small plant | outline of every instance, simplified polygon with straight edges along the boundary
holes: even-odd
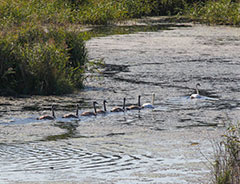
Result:
[[[215,178],[214,183],[219,184],[239,184],[240,182],[240,125],[239,123],[236,125],[231,125],[228,129],[227,133],[224,136],[224,140],[219,144],[218,145],[215,150],[216,151],[215,156],[214,171],[213,169]]]

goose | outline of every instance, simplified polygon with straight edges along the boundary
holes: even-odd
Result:
[[[76,108],[76,114],[73,114],[71,113],[63,115],[62,119],[63,118],[78,118],[78,110],[79,106],[77,103]]]
[[[152,93],[152,103],[145,103],[140,107],[145,108],[152,108],[153,110],[154,107],[155,95],[156,94]]]
[[[103,110],[97,110],[97,112],[95,113],[100,114],[105,114],[107,112],[106,105],[107,101],[105,99],[103,102]]]
[[[96,108],[96,104],[98,104],[95,100],[93,103],[94,112],[88,111],[84,111],[86,112],[81,113],[81,116],[96,116],[97,113]]]
[[[124,112],[125,110],[125,108],[126,98],[123,98],[123,107],[122,108],[120,107],[114,107],[112,110],[111,108],[111,112]]]
[[[138,105],[132,105],[127,108],[127,110],[141,110],[140,100],[141,96],[139,94],[138,99]]]
[[[197,83],[196,86],[196,94],[193,94],[189,97],[192,99],[197,98],[201,98],[201,97],[199,93],[198,86],[201,86],[200,83]]]
[[[52,120],[56,118],[55,115],[54,108],[53,104],[51,108],[52,114],[52,116],[48,115],[44,115],[39,117],[39,118],[36,119],[39,120]]]

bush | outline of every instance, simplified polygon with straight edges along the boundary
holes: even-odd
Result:
[[[236,25],[240,25],[240,15],[239,11],[240,7],[240,3],[230,0],[222,0],[214,1],[210,0],[205,3],[201,2],[195,3],[191,6],[187,8],[187,14],[190,18],[200,20],[206,23],[213,24],[225,24]]]
[[[77,4],[76,2],[74,7],[78,10],[75,12],[76,17],[75,21],[86,24],[106,24],[112,21],[119,21],[131,18],[139,18],[143,16],[162,15],[170,15],[178,13],[179,10],[184,7],[184,0],[173,0],[175,1],[169,0],[120,0],[116,1],[108,0],[98,0],[100,1],[92,0],[85,0],[84,3]]]
[[[29,27],[31,28],[26,28],[16,33],[9,34],[5,36],[0,37],[0,92],[5,94],[8,93],[33,94],[41,94],[45,95],[52,94],[60,94],[72,92],[76,88],[81,88],[84,77],[84,66],[87,61],[87,52],[85,48],[84,42],[78,34],[74,32],[67,32],[60,29],[52,29],[48,30],[38,27]]]
[[[72,9],[70,3],[67,2],[63,0],[54,1],[40,0],[42,1],[36,0],[23,0],[19,1],[15,0],[2,0],[0,4],[0,23],[3,25],[21,25],[22,23],[31,22],[38,23],[40,22],[46,24],[48,23],[61,24],[68,22],[70,22],[72,18]]]
[[[240,182],[240,124],[236,124],[238,125],[231,125],[228,129],[228,130],[225,136],[224,134],[225,139],[217,146],[216,151],[215,157],[214,172],[215,179],[214,183],[219,184],[239,184]]]
[[[101,0],[98,1],[90,0],[86,3],[82,5],[81,4],[78,6],[78,10],[76,13],[76,17],[77,17],[76,21],[85,24],[106,24],[114,20],[115,21],[119,21],[127,18],[127,10],[126,10],[124,5],[119,1]]]
[[[70,92],[77,88],[82,88],[83,76],[87,59],[87,54],[82,36],[83,34],[86,39],[88,35],[65,30],[69,29],[76,30],[80,27],[79,24],[107,24],[113,21],[119,21],[131,18],[139,18],[143,16],[154,15],[169,15],[176,14],[185,6],[187,15],[195,19],[199,18],[210,23],[229,24],[240,25],[240,19],[239,12],[240,4],[239,0],[219,0],[215,1],[183,0],[88,0],[64,0],[50,1],[44,0],[40,1],[36,0],[23,0],[19,1],[15,0],[0,0],[0,85],[0,94],[13,94],[17,93],[32,94],[60,94]]]

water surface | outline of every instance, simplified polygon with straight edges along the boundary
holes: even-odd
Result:
[[[0,183],[63,183],[67,181],[74,183],[195,183],[208,183],[211,179],[211,170],[209,162],[213,159],[213,142],[219,140],[227,124],[239,120],[240,102],[240,68],[239,59],[240,33],[239,28],[234,28],[221,26],[211,27],[201,25],[181,24],[170,25],[163,29],[155,25],[153,30],[140,29],[129,34],[108,36],[90,39],[87,43],[90,59],[99,59],[104,58],[106,64],[99,75],[88,79],[85,90],[71,95],[42,97],[36,96],[20,98],[0,97]],[[98,108],[102,108],[102,102],[105,98],[108,102],[108,110],[115,106],[121,106],[123,98],[127,97],[127,105],[137,104],[137,96],[141,95],[141,103],[150,102],[152,93],[156,93],[155,110],[147,109],[122,113],[109,113],[95,117],[66,120],[60,117],[65,113],[74,112],[76,103],[80,105],[79,113],[92,109],[92,100],[99,103]],[[56,111],[57,119],[53,121],[37,121],[36,117],[45,114],[49,114],[52,104],[56,105]],[[195,92],[195,85],[201,82],[200,93],[204,98],[190,100],[189,95]]]

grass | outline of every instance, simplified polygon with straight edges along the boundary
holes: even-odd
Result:
[[[91,71],[97,71],[97,68],[101,62],[89,62],[87,56],[87,51],[85,47],[85,41],[94,35],[91,33],[83,33],[79,28],[86,24],[98,24],[105,25],[114,22],[143,16],[160,14],[160,8],[162,13],[172,11],[174,8],[168,11],[167,7],[173,6],[172,1],[168,0],[161,1],[159,0],[120,0],[116,1],[110,0],[60,0],[56,1],[52,0],[44,0],[40,1],[36,0],[0,0],[0,95],[30,94],[38,94],[45,95],[70,93],[77,89],[82,88],[86,70],[89,67]],[[176,1],[181,2],[181,0],[174,0]]]
[[[240,25],[240,0],[204,0],[200,1],[196,0],[41,0],[0,0],[0,95],[33,94],[39,94],[43,95],[71,93],[75,90],[83,87],[83,82],[86,76],[85,73],[87,68],[93,72],[97,71],[101,62],[92,62],[88,61],[87,52],[85,45],[85,41],[95,34],[81,31],[82,25],[91,24],[106,25],[117,21],[121,21],[133,18],[139,18],[143,16],[170,15],[182,14],[194,20],[209,24],[217,24]],[[240,130],[239,125],[235,126],[232,125],[225,136],[225,140],[219,144],[216,150],[216,160],[214,166],[215,183],[220,184],[224,184],[229,183],[234,184],[240,183]]]
[[[0,0],[0,22],[1,26],[7,25],[8,26],[20,26],[24,23],[25,24],[31,22],[44,25],[49,24],[62,25],[71,23],[76,24],[106,24],[112,21],[118,21],[125,20],[131,18],[139,18],[143,16],[160,15],[170,15],[177,14],[179,10],[183,8],[186,3],[191,3],[198,0],[116,0],[118,1],[110,0],[60,0],[56,1],[52,0],[49,1],[45,0],[40,1],[34,0],[23,0],[19,1],[15,0]]]
[[[240,0],[218,0],[214,1],[182,0],[99,0],[44,0],[40,1],[36,0],[0,0],[0,94],[8,95],[17,94],[59,94],[70,93],[77,89],[82,88],[87,64],[96,69],[99,64],[98,62],[89,62],[87,58],[87,51],[85,47],[85,41],[94,35],[89,32],[81,32],[82,25],[91,24],[105,25],[133,18],[139,18],[143,16],[170,15],[175,15],[182,12],[189,17],[195,20],[199,19],[204,22],[211,24],[226,24],[239,25],[240,19],[239,14]]]
[[[239,123],[236,125],[231,125],[228,129],[227,133],[224,136],[224,140],[220,143],[217,146],[215,150],[215,157],[214,170],[213,168],[214,174],[214,183],[219,184],[239,184],[240,182],[240,125]]]
[[[222,25],[232,25],[239,26],[240,24],[240,2],[239,0],[233,1],[235,0],[218,0],[214,1],[212,0],[208,0],[210,1],[202,2],[197,2],[192,4],[194,5],[186,5],[185,10],[185,15],[192,19],[192,20],[196,20],[205,23],[213,25],[219,24]]]
[[[72,92],[76,88],[81,88],[84,77],[84,67],[87,60],[87,52],[85,48],[84,42],[78,33],[72,32],[68,32],[59,28],[53,28],[49,29],[36,26],[29,26],[15,32],[8,33],[0,37],[0,90],[1,94],[40,94],[44,95],[53,94],[60,94]]]

